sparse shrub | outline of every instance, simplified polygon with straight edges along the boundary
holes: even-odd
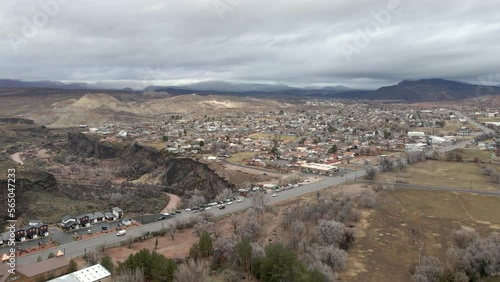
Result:
[[[452,236],[452,241],[454,245],[455,246],[460,249],[464,249],[474,242],[480,239],[480,237],[478,233],[474,230],[465,229],[461,229],[454,232]]]
[[[376,198],[375,193],[371,190],[363,190],[360,195],[359,200],[360,203],[363,207],[368,208],[372,208],[375,206],[376,202]]]
[[[439,282],[444,273],[444,269],[442,263],[437,258],[433,257],[424,257],[420,266],[417,266],[415,272],[412,276],[413,281],[418,282]]]
[[[380,184],[376,184],[372,186],[371,187],[374,192],[377,193],[385,188],[384,187],[383,185],[379,183]]]
[[[374,179],[377,173],[377,169],[371,165],[366,165],[364,169],[365,169],[367,179],[372,180]]]
[[[379,170],[382,172],[392,171],[394,167],[394,163],[388,158],[382,158],[379,163]]]
[[[479,157],[475,157],[473,160],[474,163],[478,164],[482,164],[483,162]]]
[[[356,210],[353,210],[350,215],[350,220],[354,222],[358,222],[361,218],[361,214],[360,211]]]

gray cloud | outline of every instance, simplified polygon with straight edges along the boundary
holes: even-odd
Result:
[[[500,84],[500,37],[500,2],[493,0],[480,1],[466,0],[449,1],[411,0],[272,0],[110,0],[106,1],[88,0],[19,0],[0,2],[0,77],[31,80],[42,79],[73,81],[112,81],[139,86],[146,84],[175,84],[210,79],[253,82],[276,82],[299,86],[314,84],[321,85],[342,84],[347,86],[369,88],[408,79],[439,77],[474,82],[486,81],[491,84]]]

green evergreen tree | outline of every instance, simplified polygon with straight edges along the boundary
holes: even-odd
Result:
[[[113,273],[114,269],[114,264],[111,257],[107,256],[105,256],[101,258],[101,260],[100,264],[105,268],[111,273]]]
[[[67,273],[71,273],[77,271],[78,269],[78,267],[76,262],[73,258],[69,260],[68,268]]]
[[[212,240],[208,232],[204,232],[200,238],[200,240],[198,244],[199,246],[200,255],[203,257],[207,257],[211,255],[213,246]]]

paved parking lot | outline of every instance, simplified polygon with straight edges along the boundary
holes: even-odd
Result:
[[[152,223],[158,221],[160,217],[163,217],[163,215],[159,214],[152,214],[154,215],[149,215],[139,216],[132,218],[134,220],[142,224],[147,224]],[[171,215],[167,216],[166,215],[165,219],[174,218],[175,216],[176,215],[171,216]],[[177,216],[179,215],[178,213]]]
[[[114,228],[119,227],[119,223],[121,226],[121,220],[116,220],[118,221],[110,222],[102,222],[94,223],[90,226],[73,231],[67,232],[67,234],[74,235],[75,233],[80,236],[83,235],[91,233],[93,234],[102,232],[104,230],[101,228],[105,227],[109,230]]]

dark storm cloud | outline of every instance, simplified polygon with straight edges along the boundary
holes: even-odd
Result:
[[[149,84],[176,84],[210,79],[255,82],[280,82],[295,85],[316,85],[342,84],[353,87],[374,87],[401,80],[437,77],[493,84],[500,84],[500,37],[500,5],[498,1],[362,0],[351,1],[329,0],[277,0],[273,1],[255,0],[110,0],[106,1],[88,0],[17,0],[0,3],[0,78],[45,79],[71,81],[117,81],[139,87]]]

